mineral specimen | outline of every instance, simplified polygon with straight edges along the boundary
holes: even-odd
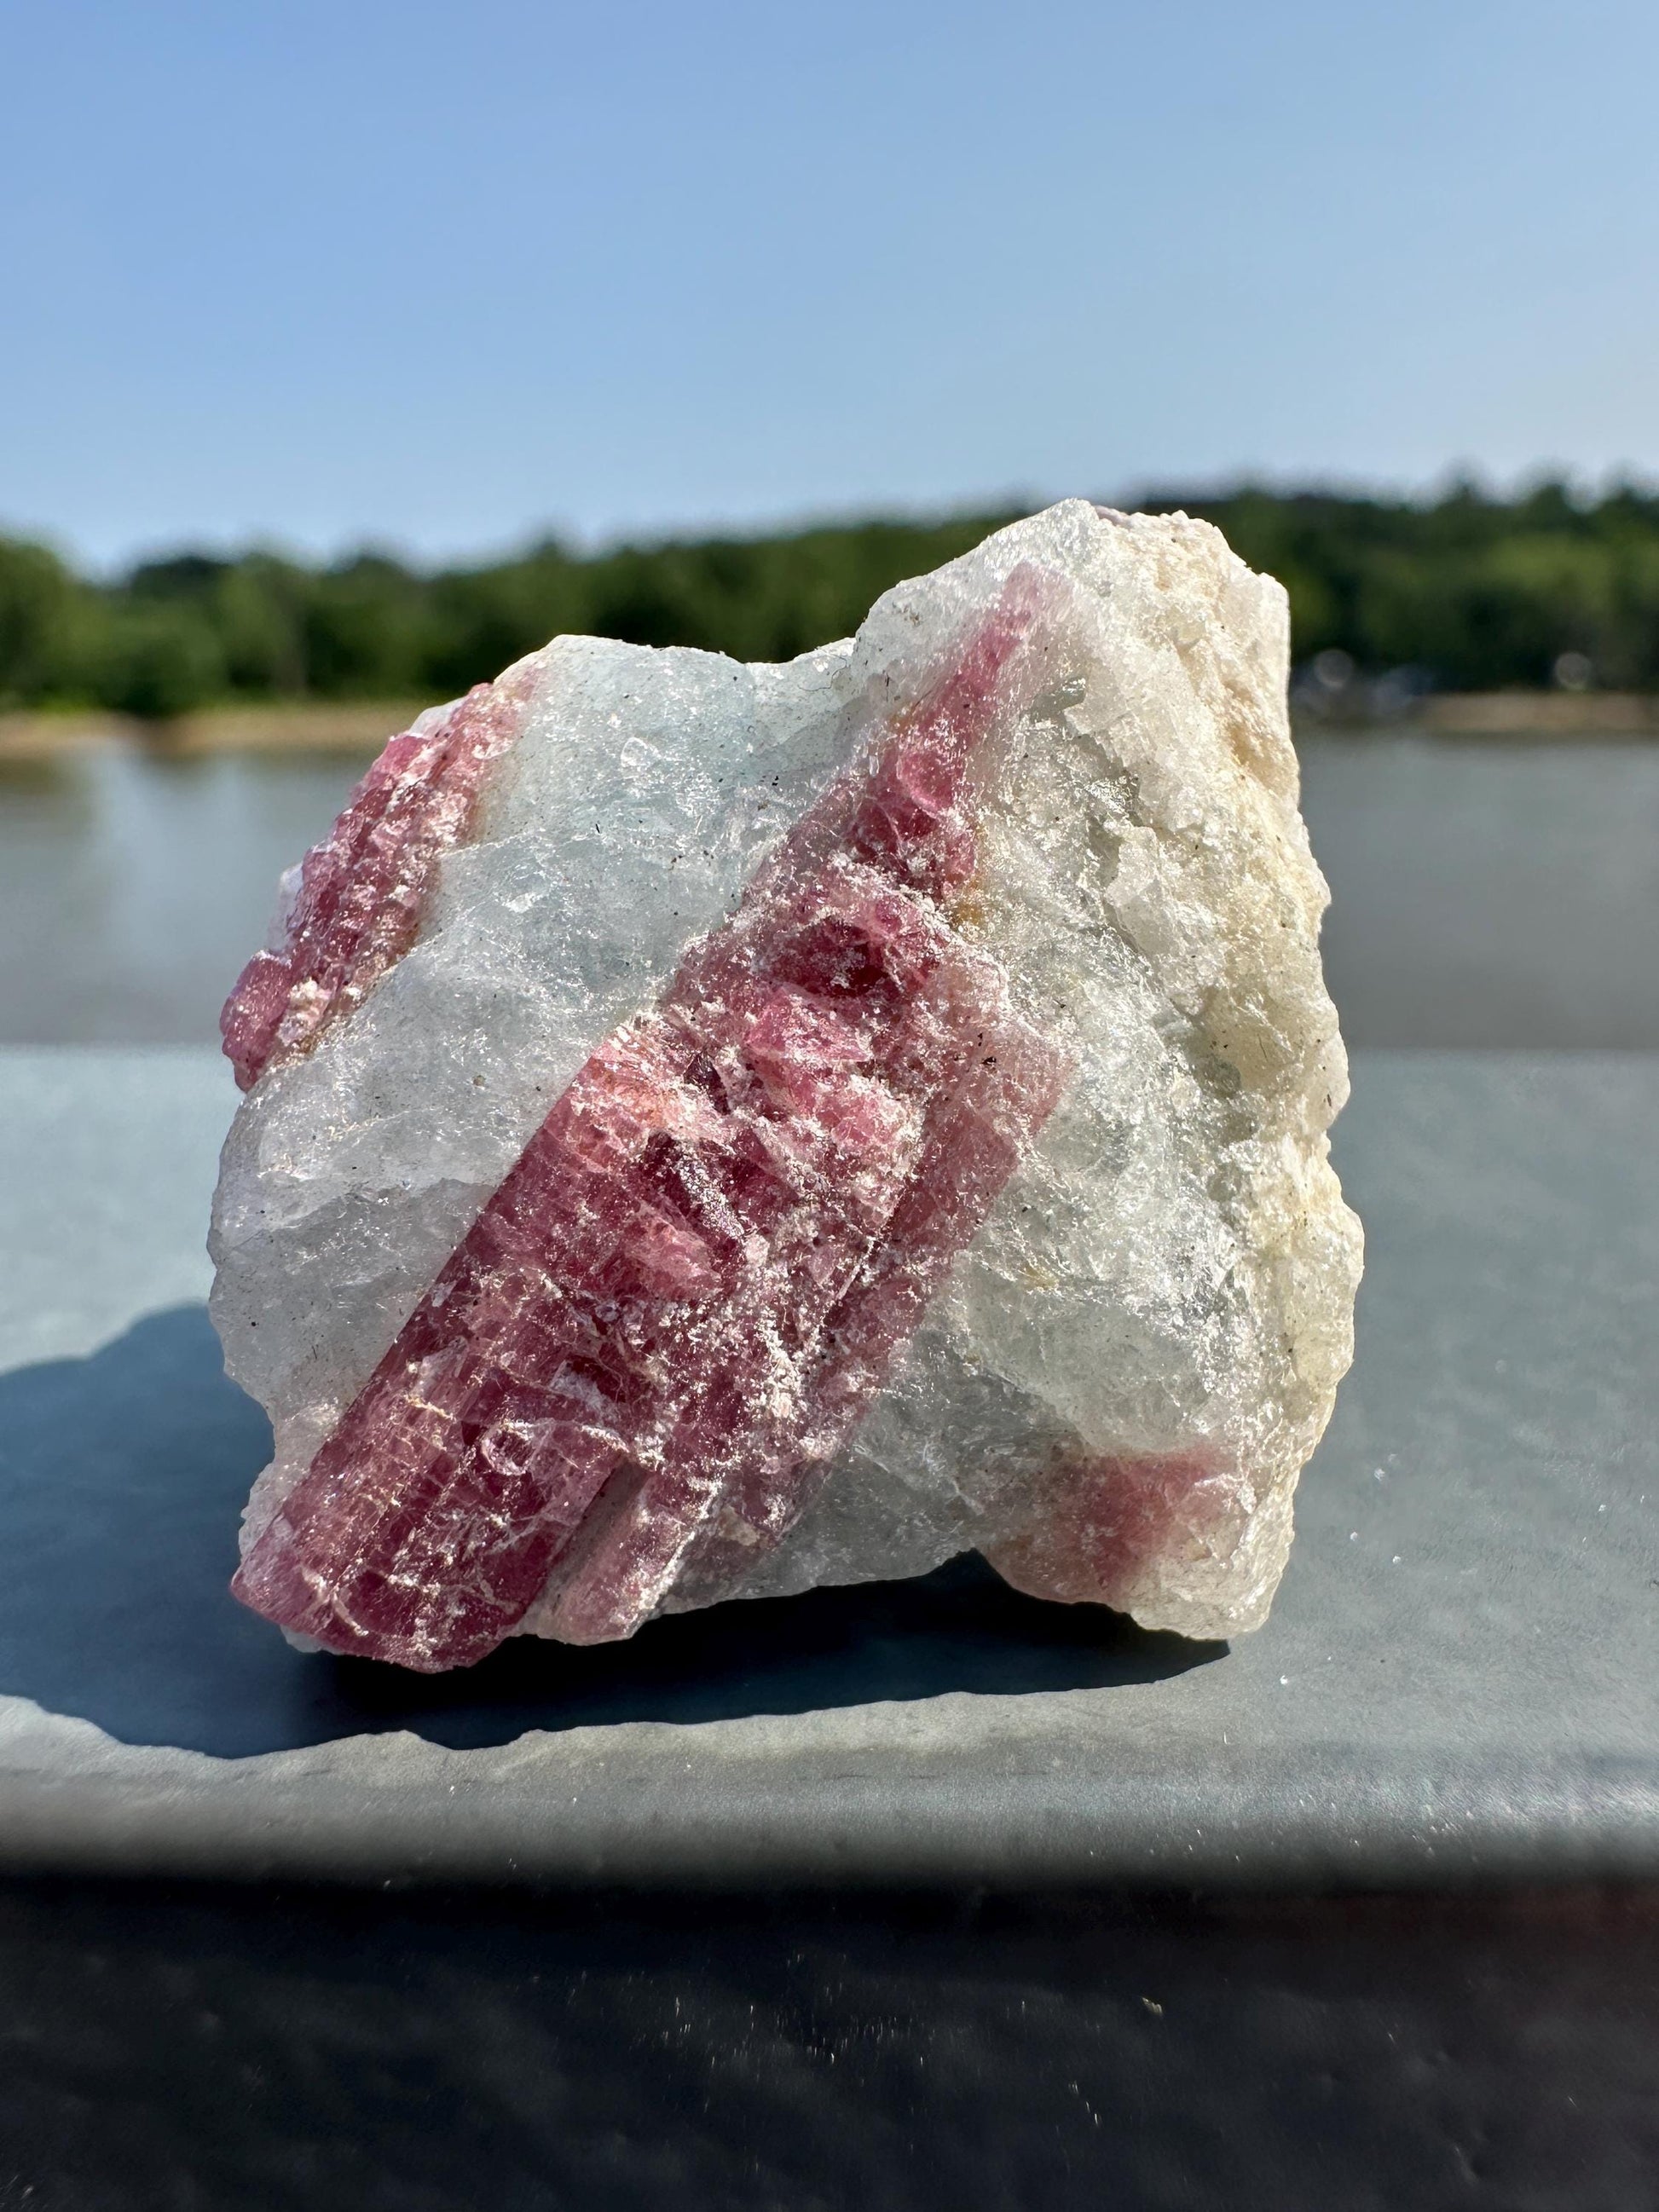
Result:
[[[226,1048],[248,1093],[227,1144],[214,1223],[215,1310],[232,1372],[270,1406],[278,1447],[249,1504],[237,1592],[297,1638],[428,1670],[468,1663],[517,1632],[589,1643],[628,1636],[653,1614],[730,1597],[921,1571],[969,1547],[1038,1595],[1101,1601],[1188,1634],[1228,1634],[1263,1619],[1291,1540],[1291,1495],[1347,1363],[1360,1243],[1326,1157],[1346,1068],[1316,949],[1325,894],[1300,824],[1285,710],[1285,597],[1186,518],[1124,517],[1073,501],[998,534],[963,561],[886,595],[854,639],[778,668],[565,637],[393,741],[301,873],[277,946],[254,957],[225,1011]]]

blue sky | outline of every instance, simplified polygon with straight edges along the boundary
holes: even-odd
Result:
[[[434,556],[493,550],[552,526],[584,540],[877,507],[908,508],[1260,474],[1419,487],[1466,463],[1505,481],[1540,465],[1659,473],[1659,11],[1650,0],[1318,0],[791,4],[267,0],[0,0],[0,526],[44,532],[84,559],[255,537],[326,550],[370,539]]]

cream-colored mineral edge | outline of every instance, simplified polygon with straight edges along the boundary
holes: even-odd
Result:
[[[1111,1597],[1145,1624],[1204,1637],[1240,1633],[1264,1620],[1290,1548],[1294,1484],[1329,1419],[1338,1382],[1350,1363],[1362,1236],[1329,1165],[1327,1129],[1347,1095],[1346,1060],[1320,965],[1317,928],[1328,897],[1301,821],[1287,709],[1289,611],[1282,587],[1244,567],[1211,526],[1183,517],[1125,517],[1071,501],[1002,532],[951,568],[887,595],[860,633],[855,653],[879,665],[945,599],[982,605],[1012,566],[1034,559],[1074,586],[1054,684],[981,807],[977,913],[968,921],[1077,1056],[1068,1096],[966,1255],[821,1502],[750,1586],[776,1591],[860,1573],[915,1571],[972,1544],[993,1556],[1043,1510],[1054,1462],[1196,1457],[1215,1470],[1202,1487],[1203,1512]],[[1073,1571],[1068,1595],[1101,1594]]]

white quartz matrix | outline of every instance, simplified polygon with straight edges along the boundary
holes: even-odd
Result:
[[[878,723],[920,694],[1017,564],[1052,573],[1055,608],[1040,689],[977,797],[978,870],[956,926],[1001,963],[1016,1006],[1066,1048],[1074,1076],[810,1509],[738,1589],[744,1595],[916,1572],[977,1547],[1020,1585],[1054,1597],[1107,1600],[1146,1625],[1211,1638],[1263,1620],[1291,1546],[1292,1493],[1349,1363],[1362,1238],[1328,1162],[1328,1127],[1346,1096],[1346,1063],[1316,944],[1328,895],[1302,823],[1286,706],[1289,620],[1283,588],[1243,566],[1212,526],[1182,517],[1127,516],[1071,500],[995,534],[969,556],[886,593],[854,637],[780,666],[561,636],[514,672],[531,699],[520,735],[492,768],[466,840],[447,855],[414,946],[306,1056],[270,1069],[243,1103],[226,1145],[213,1221],[214,1312],[232,1375],[269,1407],[278,1451],[250,1510],[256,1528],[307,1464],[588,1052],[663,987],[687,943],[729,913],[761,860]],[[732,1595],[731,1583],[674,1590],[671,1607]]]

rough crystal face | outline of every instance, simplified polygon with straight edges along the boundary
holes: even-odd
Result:
[[[925,1569],[969,1547],[1036,1595],[1103,1601],[1189,1634],[1232,1633],[1263,1618],[1289,1547],[1291,1495],[1347,1364],[1360,1242],[1326,1158],[1346,1069],[1316,953],[1324,892],[1300,823],[1285,705],[1285,602],[1203,525],[1064,504],[881,600],[855,640],[781,667],[563,638],[391,745],[303,872],[282,944],[252,963],[226,1012],[226,1044],[249,1091],[227,1145],[215,1217],[216,1313],[232,1372],[270,1407],[278,1449],[247,1512],[239,1594],[298,1637],[426,1668],[465,1664],[515,1632],[605,1641],[667,1609]]]

